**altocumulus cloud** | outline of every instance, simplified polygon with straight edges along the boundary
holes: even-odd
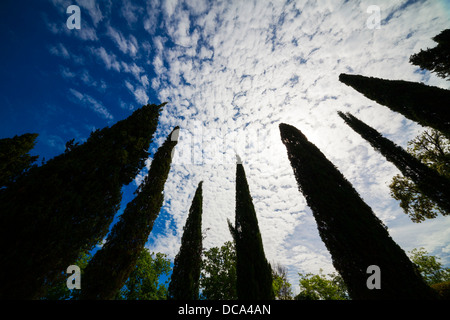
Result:
[[[170,1],[161,6],[164,18],[164,41],[173,44],[158,51],[152,63],[157,76],[151,83],[161,101],[169,101],[169,108],[164,110],[161,120],[165,126],[181,125],[182,131],[178,148],[184,155],[185,162],[175,159],[165,192],[167,209],[171,216],[171,229],[161,239],[155,234],[150,242],[152,249],[167,252],[167,243],[179,242],[190,201],[198,181],[204,180],[204,229],[209,228],[204,246],[218,246],[230,238],[225,219],[234,217],[234,151],[238,152],[243,159],[256,208],[266,253],[269,260],[279,262],[289,267],[291,284],[297,285],[297,272],[333,271],[330,256],[318,237],[315,223],[296,184],[284,149],[279,140],[278,123],[285,122],[297,126],[333,161],[387,225],[410,224],[396,203],[389,196],[388,182],[398,171],[339,121],[336,110],[345,110],[355,113],[393,140],[403,146],[423,129],[396,114],[364,98],[338,82],[338,75],[343,72],[393,79],[420,81],[444,87],[448,84],[433,76],[419,73],[408,62],[409,55],[431,44],[428,40],[446,26],[447,20],[439,2],[410,1],[406,3],[383,1],[289,1],[264,2],[220,1],[199,6],[206,9],[195,11],[186,3]],[[410,226],[410,234],[393,232],[394,239],[407,250],[422,245],[448,259],[448,237],[441,242],[415,241],[412,235],[417,226]],[[379,29],[369,29],[366,24],[369,14],[366,9],[372,4],[379,5],[382,22]],[[161,37],[156,37],[152,44],[157,48],[164,46]],[[169,245],[169,255],[174,256],[179,245]],[[216,132],[214,142],[206,133]],[[207,159],[220,159],[215,163]]]
[[[74,54],[68,46],[56,45],[49,47],[50,53],[66,61],[71,57],[83,56],[84,60],[99,63],[107,71],[120,76],[121,86],[139,104],[152,103],[153,96],[169,103],[162,112],[153,150],[162,143],[174,126],[181,126],[181,131],[170,174],[166,183],[164,208],[147,243],[151,250],[166,253],[173,258],[178,252],[184,224],[198,182],[203,179],[205,247],[219,246],[231,239],[226,219],[234,220],[235,155],[239,154],[243,162],[256,209],[266,254],[269,260],[287,266],[294,289],[298,287],[298,272],[334,271],[330,256],[319,237],[314,219],[297,187],[285,148],[280,139],[278,124],[283,122],[296,126],[337,166],[389,229],[394,239],[406,250],[422,246],[450,263],[449,221],[440,218],[421,225],[413,225],[390,196],[388,186],[390,180],[398,171],[341,121],[336,111],[351,112],[403,147],[424,129],[364,97],[338,81],[339,74],[344,72],[384,78],[416,81],[447,88],[448,83],[428,73],[420,72],[409,63],[409,55],[434,44],[430,39],[448,26],[448,12],[443,8],[444,1],[329,0],[255,1],[152,0],[143,5],[127,0],[121,2],[120,10],[112,12],[112,1],[105,0],[96,5],[88,1],[77,1],[87,11],[90,19],[84,31],[77,36],[88,44]],[[113,117],[98,99],[71,88],[70,94],[84,104],[90,103],[95,111],[106,118]],[[373,5],[380,9],[380,28],[369,28],[367,22],[371,13],[366,10]],[[119,14],[126,24],[123,28],[112,24],[111,13]],[[132,108],[122,95],[118,100],[121,110]],[[52,23],[47,21],[49,30],[56,34],[66,34]],[[66,5],[66,0],[51,0],[58,7]],[[69,70],[61,68],[63,76],[70,77]],[[135,180],[139,184],[145,169]],[[106,39],[101,45],[93,39]],[[423,230],[434,230],[417,236]]]

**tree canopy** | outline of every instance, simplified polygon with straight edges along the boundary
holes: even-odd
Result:
[[[169,298],[176,300],[199,300],[199,284],[202,260],[202,242],[203,238],[202,233],[202,205],[203,201],[202,190],[202,182],[200,182],[195,193],[184,229],[181,241],[181,246],[179,252],[175,258],[174,263],[173,271],[169,288]]]
[[[427,48],[427,50],[420,50],[420,52],[410,56],[410,63],[414,65],[419,66],[422,70],[425,69],[435,73],[438,76],[445,79],[450,80],[450,29],[446,29],[434,37],[432,39],[438,44],[433,48]]]
[[[31,156],[29,153],[34,147],[37,134],[28,133],[18,136],[17,135],[12,138],[8,138],[0,139],[0,190],[14,183],[17,179],[31,168],[33,167],[33,163],[37,160],[38,156]]]
[[[412,221],[418,223],[437,217],[438,214],[446,215],[450,214],[450,212],[442,208],[425,193],[420,190],[420,189],[412,179],[401,175],[394,176],[390,185],[391,194],[393,198],[400,201],[400,205],[404,212],[409,215]],[[450,140],[435,130],[426,130],[416,138],[409,142],[407,152],[419,160],[425,165],[442,175],[450,179]]]
[[[348,125],[363,138],[368,141],[373,148],[382,154],[385,158],[396,166],[402,173],[406,177],[412,180],[420,191],[435,202],[445,212],[450,211],[450,180],[447,176],[443,175],[429,167],[390,140],[384,137],[376,130],[355,117],[349,113],[338,113]]]
[[[234,243],[229,240],[220,247],[213,247],[204,251],[203,255],[200,281],[201,295],[201,299],[206,300],[237,300],[236,284],[237,280],[236,271],[236,253]]]
[[[270,300],[274,298],[274,294],[272,284],[272,272],[271,267],[265,256],[262,240],[258,224],[258,221],[247,181],[243,165],[239,160],[236,166],[236,198],[235,223],[234,227],[229,221],[229,228],[235,243],[237,262],[237,293],[239,300]]]
[[[135,111],[127,118],[111,126],[92,132],[86,142],[80,145],[74,145],[66,152],[51,159],[41,166],[29,171],[27,175],[0,193],[0,248],[2,253],[0,260],[3,270],[0,276],[0,297],[19,298],[36,298],[43,294],[44,284],[50,282],[76,260],[80,253],[91,249],[106,236],[114,216],[119,208],[122,196],[121,191],[123,185],[133,181],[137,173],[143,168],[148,157],[148,149],[157,126],[160,112],[164,104],[159,105],[146,105]]]
[[[343,278],[352,299],[399,299],[416,298],[433,299],[437,298],[436,293],[429,288],[417,273],[413,265],[404,252],[391,238],[384,225],[376,216],[338,169],[326,158],[324,154],[305,137],[302,132],[292,126],[285,124],[280,124],[280,132],[282,141],[285,145],[298,185],[312,211],[318,227],[319,235],[332,256],[333,265]],[[382,290],[370,290],[366,284],[368,266],[377,265],[383,272]]]
[[[179,128],[175,127],[155,153],[148,174],[136,191],[136,197],[128,203],[118,222],[114,225],[101,250],[97,252],[89,263],[85,271],[82,295],[82,299],[113,299],[117,293],[122,287],[129,276],[153,228],[153,224],[159,213],[164,200],[163,189],[170,170],[172,158],[172,151],[178,141],[172,137],[177,136]]]
[[[438,87],[425,85],[426,84],[400,80],[390,80],[364,76],[360,75],[340,74],[339,79],[341,82],[351,87],[361,93],[366,97],[378,103],[387,107],[393,111],[401,114],[412,121],[414,121],[425,127],[430,127],[440,131],[450,139],[450,90],[446,90]]]

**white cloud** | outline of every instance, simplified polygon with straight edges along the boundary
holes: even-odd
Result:
[[[62,43],[58,43],[57,45],[53,46],[50,47],[49,50],[51,54],[61,57],[65,59],[69,59],[70,57],[69,51],[67,49]]]
[[[162,3],[164,12],[165,12],[166,16],[170,18],[173,14],[177,5],[180,2],[177,0],[167,0]]]
[[[89,95],[85,94],[82,93],[76,90],[71,88],[70,90],[69,88],[70,93],[78,100],[83,103],[83,105],[87,106],[107,120],[113,120],[113,117],[109,112],[106,107],[103,106],[101,102],[98,101]]]
[[[99,7],[99,4],[94,1],[88,0],[78,0],[77,2],[83,9],[83,13],[85,9],[88,12],[95,27],[99,24],[99,22],[103,20],[103,16],[102,11]]]
[[[98,57],[104,64],[107,69],[112,69],[118,72],[122,71],[121,70],[121,65],[117,59],[117,57],[113,54],[108,53],[104,47],[100,47],[98,48],[90,48],[90,52],[94,55]]]
[[[130,82],[126,81],[125,81],[125,85],[128,89],[134,96],[136,101],[141,105],[146,105],[148,102],[149,98],[144,88],[142,87],[134,87]]]
[[[120,50],[121,51],[125,54],[128,54],[133,57],[137,54],[139,46],[138,47],[137,39],[132,35],[130,35],[128,39],[125,38],[120,31],[118,31],[112,27],[108,25],[107,32],[107,33],[115,43]]]
[[[136,6],[129,0],[123,0],[122,3],[121,12],[123,16],[129,25],[133,25],[134,24],[138,21],[140,12],[143,11],[141,7]]]

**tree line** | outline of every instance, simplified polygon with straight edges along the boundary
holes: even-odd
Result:
[[[0,249],[1,253],[0,299],[37,299],[44,296],[60,277],[63,271],[107,237],[102,247],[89,261],[83,271],[80,299],[115,299],[124,286],[131,288],[138,283],[126,285],[145,249],[145,245],[164,200],[164,186],[171,167],[172,152],[176,145],[179,128],[175,126],[153,157],[149,172],[109,234],[108,230],[119,207],[121,199],[121,187],[131,182],[144,166],[163,105],[146,105],[113,126],[92,132],[87,141],[81,145],[69,140],[64,153],[39,166],[33,164],[36,158],[29,155],[37,135],[30,134],[0,140],[1,171],[0,178]],[[279,124],[280,135],[300,191],[311,209],[321,238],[332,256],[332,261],[352,299],[439,299],[439,293],[427,284],[415,265],[389,235],[387,229],[344,176],[306,136],[293,125]],[[236,297],[241,300],[269,300],[275,298],[273,270],[265,255],[256,212],[249,189],[243,164],[237,155],[235,223],[228,222],[236,253]],[[417,83],[341,74],[338,79],[380,104],[424,126],[430,127],[449,139],[450,120],[448,109],[450,105],[450,91]],[[375,149],[396,166],[421,194],[446,216],[450,211],[450,178],[438,168],[448,169],[448,165],[436,167],[432,159],[415,157],[351,114],[339,112],[340,117]],[[195,300],[200,298],[200,286],[202,259],[202,181],[195,193],[183,233],[180,250],[176,257],[167,295],[169,299]],[[383,271],[381,291],[367,288],[367,268],[375,264]],[[449,52],[449,30],[434,38],[439,44],[433,56]],[[449,62],[438,61],[431,70],[448,77],[441,65]],[[421,63],[421,54],[411,57],[412,63]],[[448,153],[444,152],[443,160],[448,161]]]

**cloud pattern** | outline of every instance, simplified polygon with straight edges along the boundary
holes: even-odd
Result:
[[[181,126],[180,138],[169,177],[166,183],[164,208],[154,227],[160,232],[151,234],[148,245],[151,250],[163,252],[173,258],[178,251],[183,228],[198,181],[204,180],[204,247],[219,246],[231,239],[226,220],[234,218],[235,153],[242,158],[259,221],[265,251],[269,261],[281,263],[289,269],[289,281],[297,288],[299,272],[333,272],[331,258],[319,237],[314,219],[297,187],[285,149],[279,137],[278,124],[283,122],[296,126],[335,164],[388,227],[394,239],[406,250],[422,246],[450,263],[449,220],[440,219],[413,226],[389,194],[388,183],[398,171],[341,121],[335,111],[351,112],[402,146],[424,129],[410,121],[369,100],[338,81],[339,74],[345,72],[390,79],[416,81],[447,88],[446,82],[409,64],[409,55],[434,45],[431,38],[448,26],[448,12],[441,1],[287,0],[261,1],[151,0],[142,6],[129,0],[123,0],[118,14],[128,25],[128,30],[119,30],[107,19],[113,10],[110,1],[101,1],[95,5],[88,1],[78,1],[79,5],[89,13],[90,23],[78,37],[88,42],[84,52],[88,58],[103,65],[105,69],[125,76],[122,84],[138,105],[150,102],[153,96],[168,103],[162,113],[156,139],[160,145],[174,126]],[[94,110],[107,119],[112,116],[102,103],[71,88],[72,97],[92,104]],[[380,28],[368,28],[367,21],[370,17],[367,8],[372,5],[380,7]],[[66,59],[70,56],[78,57],[61,44],[56,44],[48,49],[54,55]],[[98,37],[114,45],[115,50],[105,50]],[[136,37],[133,31],[139,28],[145,30],[144,36]],[[65,33],[49,23],[49,30],[55,33]],[[51,0],[56,5],[63,6],[65,0]],[[121,100],[122,109],[134,109]],[[139,184],[145,171],[135,181]]]

